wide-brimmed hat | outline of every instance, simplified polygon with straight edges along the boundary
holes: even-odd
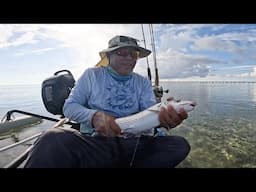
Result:
[[[99,54],[101,58],[101,60],[95,65],[98,66],[107,66],[109,62],[108,63],[108,58],[106,53],[111,52],[123,47],[132,47],[138,50],[139,54],[138,53],[138,58],[148,57],[147,56],[152,52],[149,50],[139,46],[137,42],[138,40],[131,37],[125,36],[116,36],[109,40],[108,44],[108,48],[101,51]]]

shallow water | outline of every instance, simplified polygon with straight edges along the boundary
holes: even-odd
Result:
[[[163,83],[163,87],[170,89],[171,95],[178,99],[193,100],[198,104],[194,111],[189,114],[189,118],[184,121],[180,126],[170,131],[170,134],[175,135],[173,134],[184,136],[189,142],[191,146],[191,151],[189,155],[178,167],[209,168],[241,168],[256,167],[256,137],[255,133],[256,129],[256,83]],[[164,96],[166,99],[167,95]]]
[[[191,146],[191,150],[189,156],[177,167],[210,168],[239,168],[256,167],[256,137],[255,133],[256,127],[256,83],[221,83],[161,82],[164,89],[169,89],[169,93],[164,95],[163,100],[170,96],[184,100],[193,100],[197,102],[197,107],[189,114],[189,118],[184,121],[180,126],[170,131],[170,135],[180,135],[185,137],[189,142]],[[0,119],[9,110],[15,109],[22,110],[51,117],[55,117],[47,112],[43,105],[41,98],[41,90],[40,85],[25,86],[0,86]],[[33,127],[28,127],[10,134],[7,139],[0,140],[0,147],[15,142],[15,139],[21,140],[22,139],[47,129],[54,124],[53,122],[43,121],[44,122]],[[5,164],[24,151],[27,145],[23,145],[11,151],[0,153],[0,167],[4,166]]]

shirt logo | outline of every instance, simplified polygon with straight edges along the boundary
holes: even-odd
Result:
[[[124,82],[117,82],[113,84],[111,82],[111,85],[107,87],[107,89],[109,92],[109,96],[107,99],[107,104],[110,108],[114,109],[125,110],[132,108],[132,105],[133,107],[135,103],[134,92],[134,88],[130,86]]]

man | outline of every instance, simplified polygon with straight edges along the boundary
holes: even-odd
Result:
[[[96,67],[87,69],[79,79],[66,100],[63,108],[64,114],[69,119],[80,123],[80,132],[73,130],[55,128],[48,131],[39,139],[32,152],[25,166],[26,167],[80,167],[87,168],[124,167],[145,168],[174,167],[180,163],[188,154],[190,150],[190,146],[184,138],[177,136],[154,136],[154,130],[149,130],[138,135],[124,135],[115,121],[116,118],[127,116],[140,112],[155,104],[156,100],[151,84],[147,78],[133,72],[137,59],[145,57],[149,55],[151,51],[143,48],[138,45],[136,39],[125,36],[116,36],[109,41],[108,48],[100,52],[101,59]],[[170,106],[166,109],[162,107],[159,116],[159,120],[162,126],[169,130],[180,124],[183,120],[187,118],[187,113],[182,108],[178,113]]]

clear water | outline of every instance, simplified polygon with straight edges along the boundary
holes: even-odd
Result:
[[[189,114],[189,118],[184,121],[180,126],[170,131],[170,133],[183,136],[188,140],[191,145],[191,151],[187,159],[178,166],[180,167],[213,168],[239,168],[256,167],[256,96],[256,83],[182,83],[167,82],[162,83],[163,87],[171,91],[163,97],[165,98],[171,95],[178,99],[189,100],[194,100],[198,104],[195,110]]]
[[[256,167],[256,108],[256,83],[212,83],[172,82],[160,82],[164,89],[169,89],[169,93],[164,95],[163,100],[170,96],[184,100],[194,100],[198,104],[194,111],[189,114],[189,118],[184,121],[180,126],[170,131],[170,134],[184,136],[189,142],[191,146],[191,151],[189,155],[178,167],[209,168],[231,168]],[[26,85],[22,86],[18,86],[0,86],[0,117],[1,119],[8,110],[17,109],[51,117],[55,117],[47,112],[43,105],[41,97],[41,89],[40,85]],[[21,139],[39,132],[52,126],[53,122],[43,121],[44,122],[32,127],[28,127],[9,135],[7,139],[0,140],[0,147],[13,143],[15,138]],[[8,162],[24,150],[27,146],[23,145],[11,151],[0,153],[0,168]]]
[[[19,110],[55,118],[60,118],[47,112],[43,104],[41,97],[41,85],[0,85],[0,119],[1,121],[7,111],[14,110]],[[0,133],[0,148],[9,145],[26,138],[43,131],[54,125],[54,122],[43,120],[43,121],[32,126],[22,127],[18,129],[11,130],[6,133]],[[3,167],[19,155],[22,154],[29,144],[32,144],[34,140],[31,140],[25,144],[12,148],[12,150],[8,150],[0,153],[0,167]],[[22,115],[18,113],[14,113],[13,119]]]

